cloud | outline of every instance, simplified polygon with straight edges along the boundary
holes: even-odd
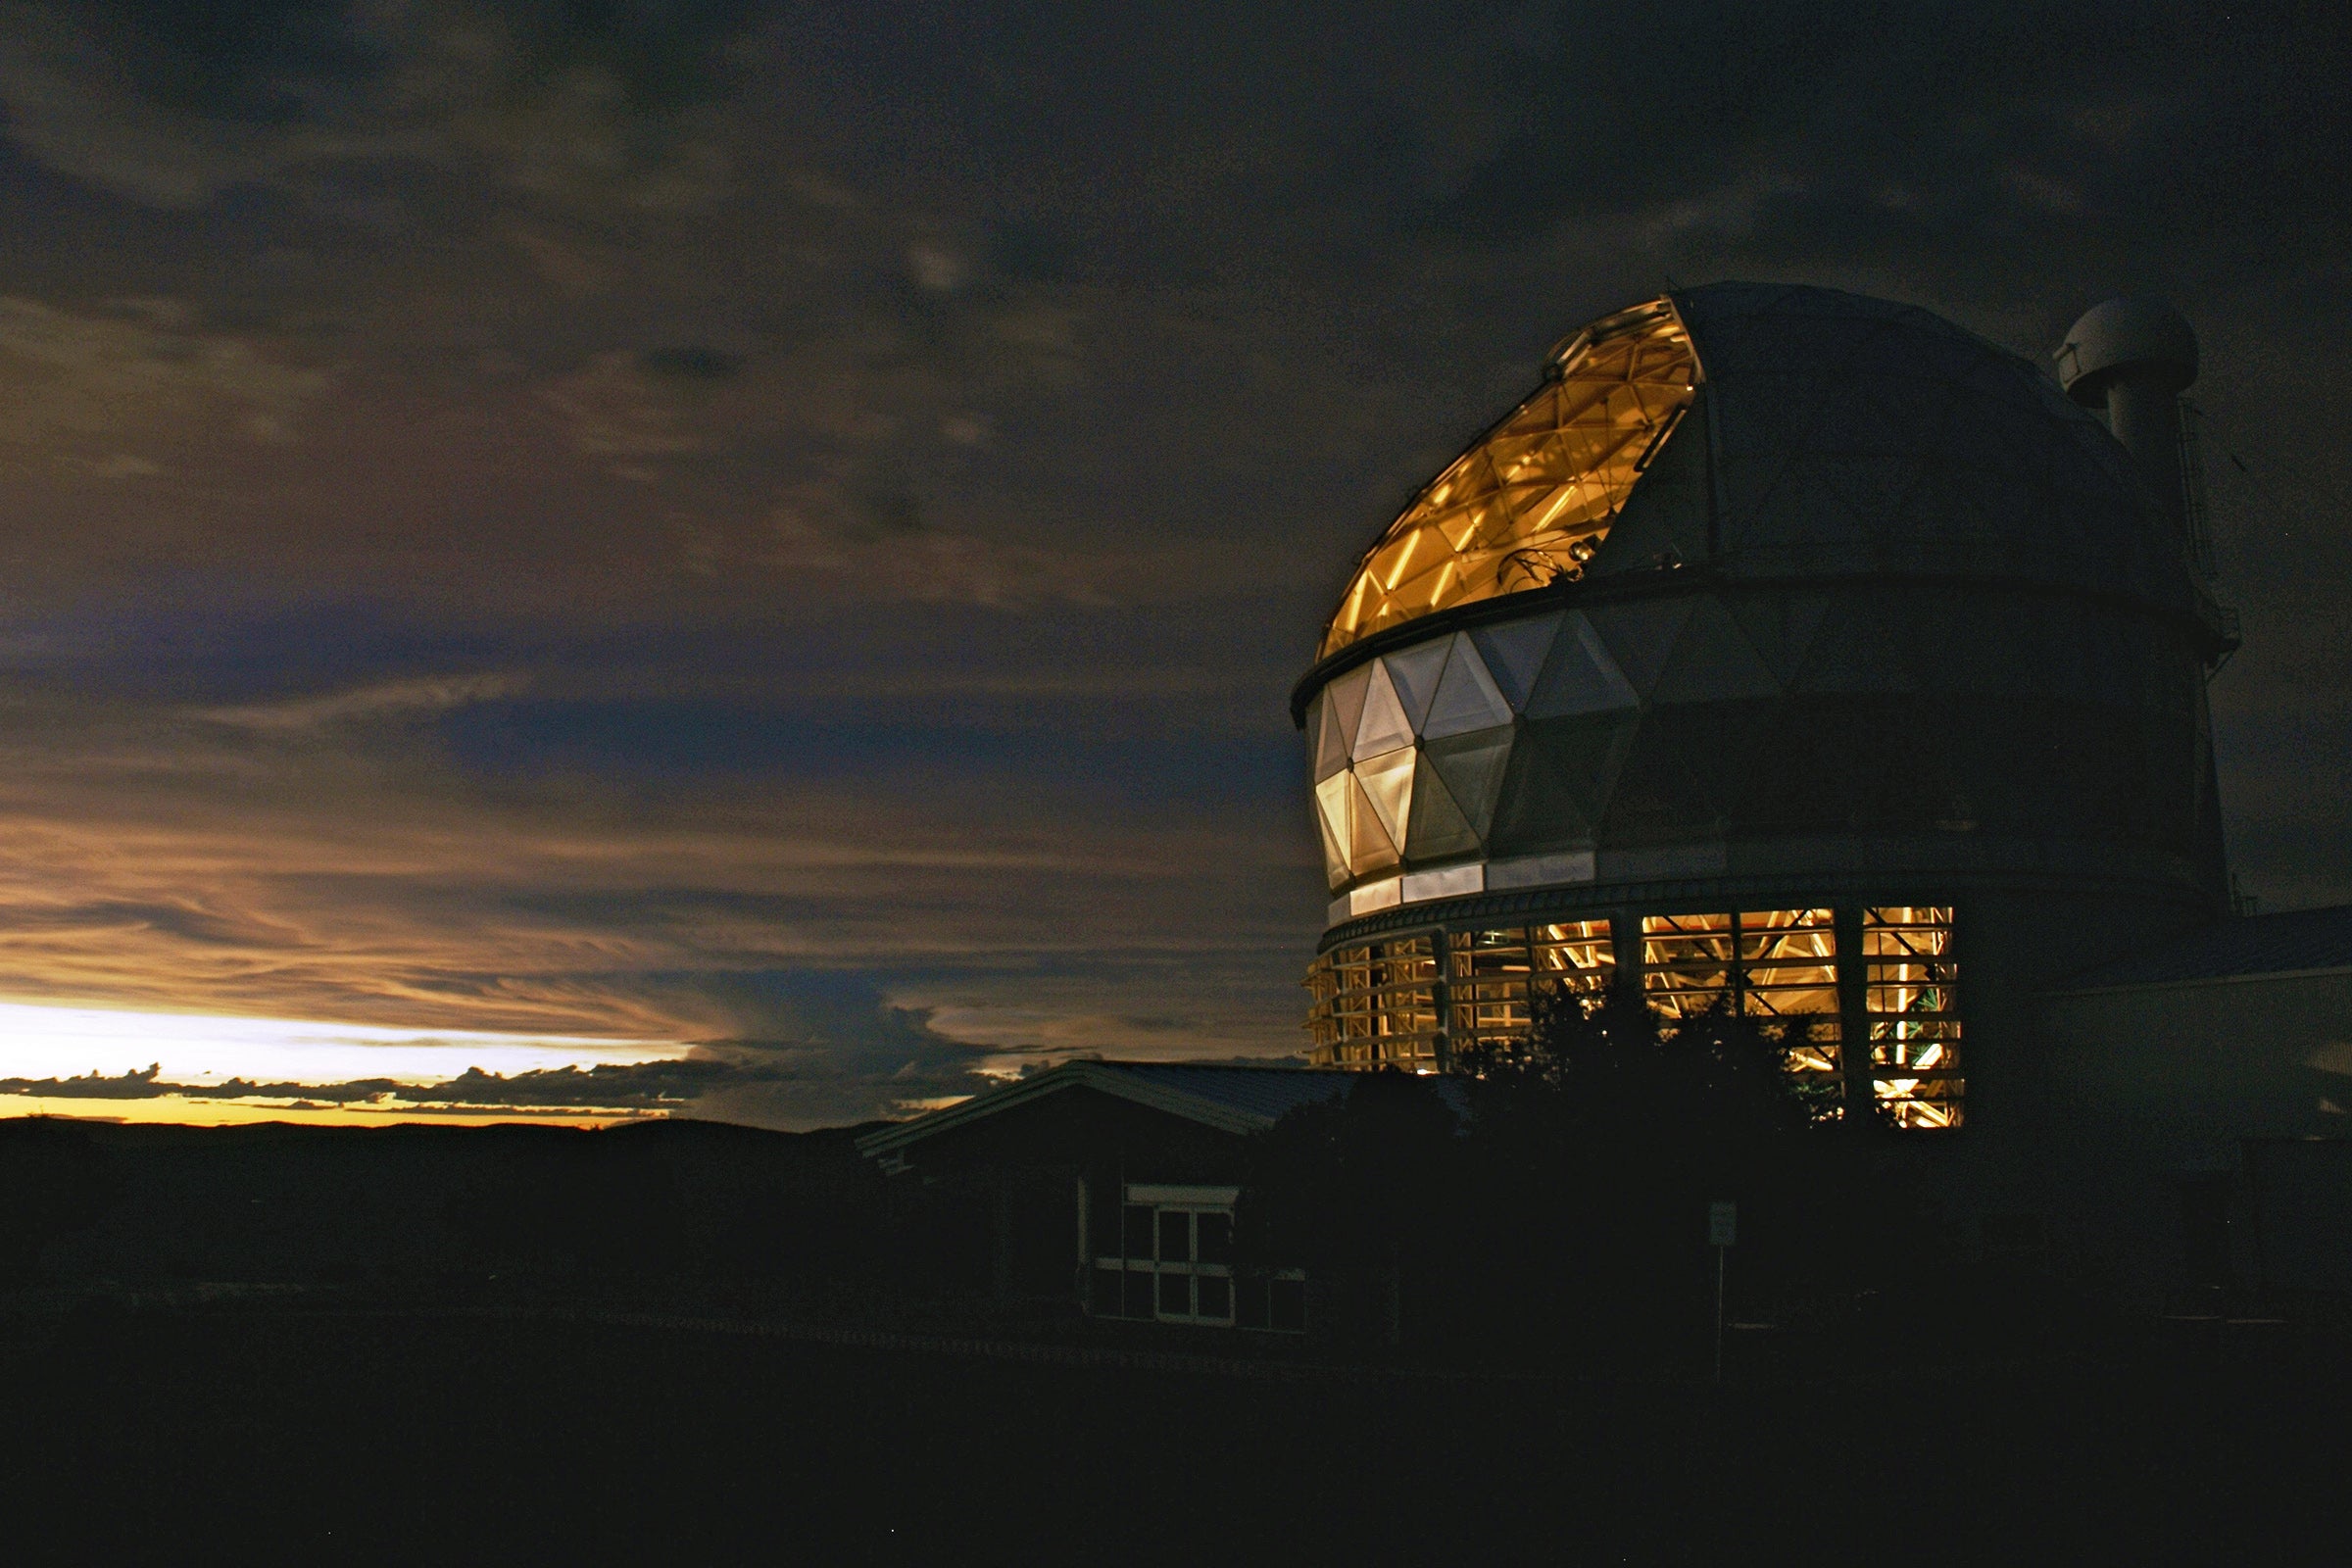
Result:
[[[272,444],[291,441],[302,411],[333,383],[330,371],[286,364],[237,336],[202,330],[186,303],[169,298],[118,300],[98,312],[74,313],[24,298],[0,298],[0,449],[86,468],[106,479],[139,478],[161,471],[155,463],[118,447],[155,437],[175,438],[215,431],[237,440]]]
[[[697,127],[694,111],[723,87],[728,47],[749,30],[751,5],[633,8],[477,4],[447,0],[390,7],[299,0],[223,8],[210,0],[73,6],[16,0],[0,11],[0,96],[9,106],[9,135],[53,168],[159,208],[195,208],[240,183],[305,188],[331,170],[368,161],[486,165],[502,184],[544,201],[659,211],[706,203],[726,186],[725,151]]]
[[[497,701],[521,695],[531,684],[527,673],[500,672],[445,677],[402,678],[339,692],[200,710],[198,716],[213,723],[275,733],[316,732],[358,721],[395,719],[441,712],[472,704]]]
[[[62,0],[0,11],[0,211],[21,238],[0,261],[0,984],[21,997],[756,1045],[697,1101],[874,1106],[1070,1052],[1223,1055],[1296,1050],[1301,970],[1322,906],[1285,696],[1350,562],[1402,499],[1530,383],[1544,344],[1674,278],[1794,277],[1912,299],[2031,352],[2105,292],[2170,292],[2208,334],[2203,403],[2217,442],[2352,494],[2342,464],[2347,123],[2333,13],[2021,4],[1914,17],[1841,4],[1395,8],[1376,25],[1313,5],[1169,17],[1047,4],[1025,29],[940,9],[910,51],[892,12],[695,7]],[[2352,898],[2352,860],[2321,784],[2350,776],[2352,536],[2327,506],[2276,517],[2216,460],[2215,512],[2249,645],[2213,685],[2234,845],[2256,892]]]

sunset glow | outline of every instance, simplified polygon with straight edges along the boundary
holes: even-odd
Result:
[[[143,1012],[0,1003],[0,1077],[38,1080],[91,1074],[110,1077],[157,1066],[165,1082],[212,1086],[235,1077],[261,1084],[315,1084],[380,1079],[406,1084],[441,1083],[471,1068],[502,1074],[666,1059],[685,1054],[683,1043],[447,1030],[431,1031],[287,1019]]]

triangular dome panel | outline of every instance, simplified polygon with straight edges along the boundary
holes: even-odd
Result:
[[[1343,755],[1353,756],[1355,737],[1372,672],[1371,666],[1367,664],[1350,669],[1331,682],[1325,689],[1327,724]]]
[[[1484,840],[1490,831],[1515,737],[1515,727],[1508,726],[1462,734],[1425,744],[1423,757],[1441,779],[1474,833]]]
[[[1409,818],[1416,753],[1409,745],[1355,764],[1355,778],[1378,817],[1382,829],[1393,844],[1403,844]]]
[[[1696,598],[1667,663],[1648,696],[1653,704],[1727,701],[1779,696],[1781,684],[1719,600],[1710,595]]]
[[[1328,849],[1335,854],[1343,875],[1349,871],[1353,841],[1352,807],[1356,792],[1351,777],[1344,771],[1320,782],[1316,788],[1317,814]]]
[[[1378,815],[1361,783],[1353,773],[1339,775],[1348,780],[1350,794],[1349,818],[1351,833],[1349,861],[1352,872],[1358,877],[1395,866],[1399,858],[1395,843],[1384,830]]]
[[[1554,614],[1473,629],[1472,634],[1498,688],[1513,708],[1521,707],[1532,693],[1560,623],[1560,614]]]
[[[1479,836],[1444,783],[1430,756],[1422,754],[1414,776],[1406,848],[1407,858],[1416,862],[1474,854],[1480,847]]]
[[[1386,656],[1380,662],[1385,665],[1399,704],[1411,728],[1417,732],[1425,720],[1450,651],[1450,638],[1440,637],[1429,642]]]
[[[1661,673],[1690,610],[1690,598],[1681,596],[1593,608],[1587,614],[1635,691],[1645,696]]]
[[[1585,614],[1573,612],[1567,614],[1535,690],[1522,710],[1530,719],[1627,710],[1639,707],[1640,698]]]
[[[1348,759],[1346,746],[1339,744],[1338,728],[1331,712],[1331,705],[1327,692],[1318,692],[1307,708],[1304,726],[1312,777],[1317,784],[1346,765]]]
[[[1749,642],[1780,683],[1785,686],[1793,680],[1826,611],[1827,598],[1810,594],[1740,594],[1731,597],[1727,607]]]
[[[1422,731],[1425,738],[1439,738],[1509,723],[1512,711],[1485,665],[1470,637],[1457,633],[1452,640],[1451,654]]]
[[[1336,891],[1350,878],[1348,858],[1340,840],[1335,838],[1326,812],[1318,801],[1316,815],[1318,831],[1326,861],[1327,886]]]
[[[1355,735],[1352,754],[1358,760],[1390,752],[1412,743],[1412,730],[1385,663],[1376,660],[1372,665],[1359,723]]]

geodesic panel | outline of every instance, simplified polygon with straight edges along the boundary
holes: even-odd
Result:
[[[1399,856],[1395,842],[1386,831],[1360,780],[1352,772],[1339,776],[1348,781],[1349,861],[1353,874],[1359,877],[1393,867],[1398,863]]]
[[[1696,596],[1660,675],[1647,696],[1655,704],[1777,697],[1782,686],[1722,604],[1712,595]]]
[[[1476,628],[1470,632],[1497,688],[1513,708],[1523,707],[1534,687],[1563,617],[1557,613]]]
[[[1450,651],[1450,638],[1440,637],[1427,643],[1384,656],[1382,660],[1410,729],[1417,733],[1423,726]]]
[[[1592,846],[1642,721],[1634,711],[1625,711],[1540,720],[1523,725],[1490,837],[1494,854],[1511,856]]]
[[[2090,414],[2073,405],[2039,367],[1915,307],[1804,286],[1724,283],[1674,295],[1705,371],[1719,566],[1740,577],[1854,573],[1978,573],[2086,588],[2191,615],[2201,612],[2180,529],[2156,502],[2126,452]]]
[[[1367,635],[1443,610],[1580,576],[1649,460],[1691,399],[1699,371],[1688,335],[1671,302],[1661,299],[1596,321],[1558,353],[1553,377],[1434,480],[1367,552],[1327,628],[1317,656],[1324,659]]]
[[[1316,788],[1317,814],[1329,849],[1336,857],[1344,874],[1352,874],[1351,855],[1354,837],[1352,810],[1356,788],[1349,773],[1343,771],[1321,781]]]
[[[1350,872],[1346,852],[1341,839],[1335,837],[1329,818],[1318,800],[1315,815],[1326,863],[1327,886],[1335,893],[1350,879]]]
[[[1586,615],[1571,612],[1564,618],[1535,689],[1521,709],[1530,719],[1611,711],[1639,707],[1639,697]]]
[[[1828,598],[1824,594],[1792,593],[1745,593],[1729,595],[1724,605],[1778,683],[1785,687],[1792,682],[1827,610]]]
[[[1451,640],[1451,652],[1421,733],[1426,738],[1435,739],[1509,723],[1512,710],[1489,673],[1471,638],[1457,633]]]
[[[1595,607],[1586,614],[1636,692],[1646,696],[1662,670],[1690,609],[1690,597],[1681,596]]]
[[[1409,745],[1356,763],[1354,771],[1359,785],[1379,820],[1382,830],[1392,844],[1398,845],[1405,843],[1416,753]]]
[[[1352,757],[1356,733],[1373,668],[1368,664],[1348,670],[1325,687],[1326,705],[1326,722],[1343,756]]]
[[[1358,760],[1392,752],[1400,746],[1409,746],[1413,737],[1413,729],[1396,693],[1392,678],[1384,662],[1376,661],[1372,664],[1363,707],[1352,749],[1352,757]]]
[[[1481,839],[1446,785],[1431,757],[1420,753],[1411,786],[1410,821],[1405,844],[1407,858],[1416,863],[1477,853]]]
[[[1448,795],[1465,816],[1473,832],[1483,839],[1490,833],[1516,732],[1513,726],[1505,726],[1425,741],[1423,748],[1424,760],[1444,781]]]

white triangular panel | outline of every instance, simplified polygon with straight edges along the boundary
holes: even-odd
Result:
[[[1352,755],[1354,739],[1372,671],[1371,665],[1358,665],[1330,683],[1325,689],[1327,725],[1331,725],[1343,755]]]
[[[1425,720],[1449,652],[1450,638],[1441,638],[1384,657],[1381,662],[1386,665],[1396,695],[1410,724],[1417,730]]]
[[[1348,812],[1351,832],[1349,858],[1351,872],[1359,876],[1389,868],[1399,862],[1398,849],[1385,831],[1361,785],[1351,772],[1338,776],[1348,781],[1350,794]]]
[[[1349,774],[1343,770],[1316,785],[1317,812],[1328,848],[1336,853],[1343,876],[1351,869],[1348,848],[1353,838],[1351,804],[1355,792]]]
[[[1325,856],[1328,887],[1335,890],[1347,883],[1350,875],[1348,858],[1341,841],[1335,838],[1326,812],[1319,802],[1316,813],[1319,835]]]
[[[1490,674],[1469,636],[1457,633],[1453,640],[1451,653],[1421,733],[1428,738],[1440,738],[1510,722],[1511,710]]]
[[[1354,773],[1392,844],[1404,844],[1409,816],[1416,753],[1409,745],[1358,763]]]
[[[1382,755],[1411,744],[1413,731],[1384,661],[1374,661],[1352,750],[1353,757],[1360,760]]]

